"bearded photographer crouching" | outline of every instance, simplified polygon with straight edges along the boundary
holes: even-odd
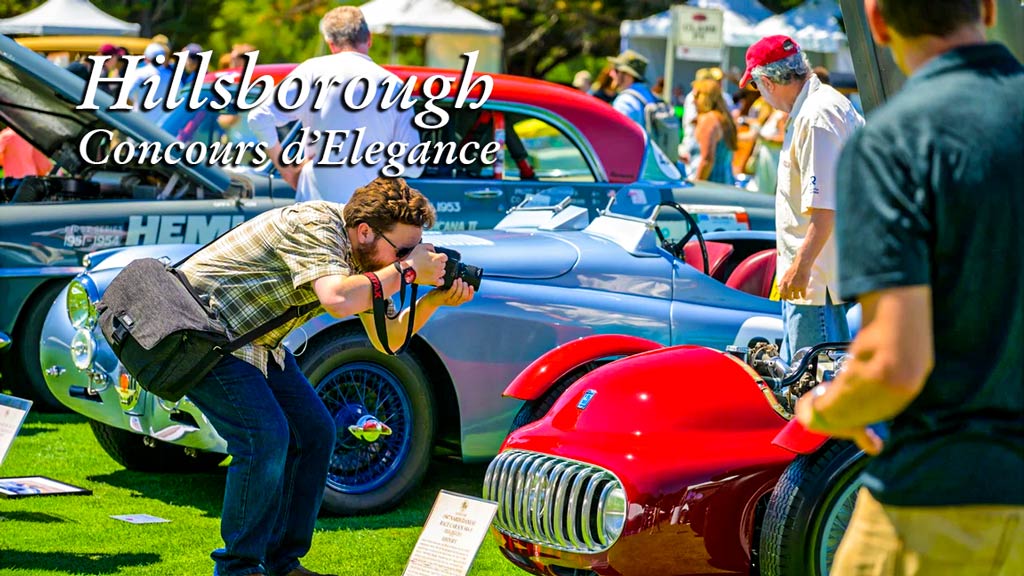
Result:
[[[193,255],[180,268],[201,298],[206,299],[227,329],[236,336],[272,321],[294,307],[307,306],[306,312],[223,358],[203,380],[188,392],[190,400],[201,409],[225,441],[233,459],[227,475],[221,526],[224,547],[213,552],[217,575],[263,574],[297,576],[314,574],[298,562],[308,552],[325,485],[336,432],[334,421],[298,367],[293,354],[280,343],[291,330],[324,311],[338,318],[358,314],[375,348],[385,351],[398,348],[442,306],[458,306],[474,298],[474,288],[457,278],[448,290],[436,289],[419,299],[412,320],[409,307],[397,314],[388,298],[412,284],[442,286],[448,256],[421,242],[423,230],[435,224],[435,211],[426,198],[402,179],[381,177],[356,190],[347,204],[317,201],[295,204],[261,214]],[[378,333],[374,317],[375,299],[378,312],[386,311],[387,336]]]

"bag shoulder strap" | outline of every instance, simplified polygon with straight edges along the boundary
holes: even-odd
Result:
[[[226,345],[221,347],[222,352],[229,354],[261,337],[266,334],[282,326],[293,319],[300,317],[320,307],[320,301],[314,301],[301,306],[294,306],[290,308],[283,314],[249,331],[238,338],[233,340]]]
[[[628,94],[638,100],[645,108],[652,103],[650,102],[642,95],[636,90],[632,88],[623,91],[622,94]]]
[[[251,330],[220,348],[223,353],[228,354],[246,345],[292,320],[302,316],[320,307],[320,302],[317,300],[304,305],[291,307],[279,316]],[[208,316],[212,319],[216,319],[216,315],[202,300],[183,272],[174,267],[168,267],[168,271],[179,280],[200,306],[206,310]]]

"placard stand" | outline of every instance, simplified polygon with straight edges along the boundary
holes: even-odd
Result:
[[[488,531],[497,510],[497,503],[442,490],[439,493],[405,569],[402,576],[466,576]]]
[[[0,478],[0,498],[20,498],[36,496],[45,496],[79,494],[91,494],[90,490],[68,484],[42,476],[25,476],[19,477]],[[0,464],[2,464],[23,424],[32,405],[31,401],[0,394]]]

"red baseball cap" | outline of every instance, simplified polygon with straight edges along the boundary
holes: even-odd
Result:
[[[746,70],[739,83],[740,88],[744,87],[750,82],[752,72],[754,68],[775,62],[800,52],[800,47],[794,40],[787,36],[781,35],[774,35],[763,38],[748,48],[746,55]]]
[[[118,47],[108,43],[101,46],[99,50],[99,54],[107,56],[123,55],[127,52],[122,48]]]

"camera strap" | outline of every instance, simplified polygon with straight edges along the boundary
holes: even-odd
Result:
[[[417,284],[412,285],[406,336],[402,345],[397,351],[392,351],[389,345],[386,322],[387,316],[387,300],[384,296],[382,284],[378,276],[372,272],[363,273],[371,281],[374,322],[378,338],[385,352],[390,355],[398,355],[405,351],[410,343],[414,327],[418,288]],[[399,275],[401,285],[400,292],[400,298],[404,301],[406,282],[404,276]]]

